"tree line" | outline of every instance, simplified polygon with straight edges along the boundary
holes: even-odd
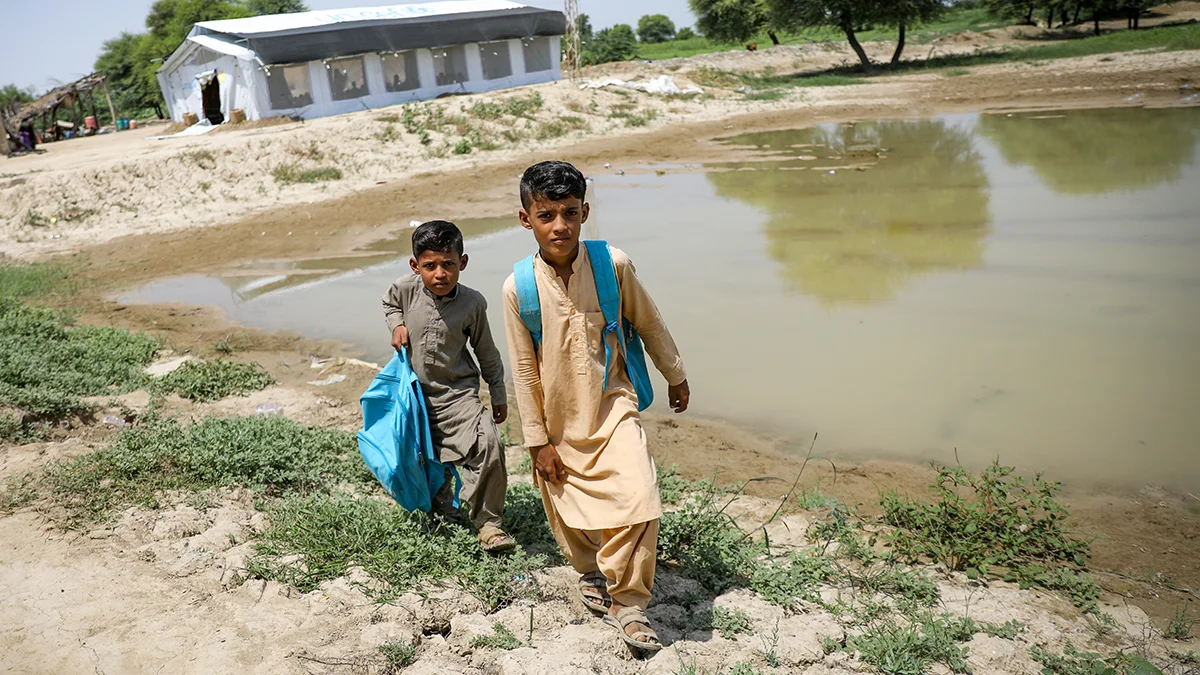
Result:
[[[905,47],[907,30],[939,18],[952,7],[985,7],[994,17],[1034,23],[1042,14],[1049,28],[1057,24],[1078,23],[1085,18],[1095,23],[1095,30],[1099,34],[1101,20],[1118,16],[1128,18],[1130,28],[1138,28],[1138,18],[1152,3],[1148,0],[971,0],[963,3],[947,0],[689,0],[690,7],[698,18],[697,25],[704,35],[716,41],[731,43],[743,42],[765,32],[778,45],[778,33],[831,28],[843,34],[866,70],[873,65],[858,39],[857,34],[868,28],[887,28],[896,30],[897,44],[890,63],[899,63]]]
[[[156,0],[145,20],[146,32],[124,33],[105,42],[93,69],[106,76],[117,108],[123,116],[132,117],[153,114],[160,118],[164,117],[163,100],[156,73],[164,61],[182,44],[193,24],[200,22],[272,14],[308,11],[303,0]]]

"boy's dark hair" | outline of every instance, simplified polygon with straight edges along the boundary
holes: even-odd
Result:
[[[456,225],[447,221],[435,220],[423,223],[414,230],[412,237],[412,245],[413,257],[419,259],[424,252],[431,251],[445,253],[454,252],[461,256],[464,252],[463,235]]]
[[[545,161],[527,168],[522,177],[520,187],[522,206],[527,210],[536,198],[557,201],[573,197],[583,200],[586,198],[587,181],[578,169],[569,163],[560,161]]]

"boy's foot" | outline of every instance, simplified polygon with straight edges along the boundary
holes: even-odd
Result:
[[[605,623],[619,629],[622,640],[633,649],[645,652],[656,652],[661,650],[663,646],[642,609],[631,606],[624,606],[614,603],[613,607],[604,618]]]
[[[502,532],[497,532],[486,539],[480,542],[484,551],[491,553],[497,553],[511,550],[516,547],[517,543],[512,537]]]
[[[607,590],[607,578],[600,571],[594,571],[580,576],[579,588],[582,601],[589,610],[598,615],[604,615],[608,613],[612,605],[612,599]]]

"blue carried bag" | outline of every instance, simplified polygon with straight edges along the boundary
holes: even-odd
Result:
[[[647,368],[642,340],[631,323],[620,314],[620,292],[614,266],[608,244],[604,241],[584,241],[591,265],[598,298],[606,324],[601,337],[605,347],[605,370],[604,391],[607,391],[609,372],[612,361],[612,348],[607,338],[610,333],[617,333],[619,347],[625,359],[627,373],[637,395],[639,412],[646,409],[653,403],[653,389]],[[534,273],[534,254],[514,265],[514,276],[520,317],[531,334],[536,349],[540,349],[542,337],[541,306]]]
[[[431,437],[428,414],[419,381],[403,351],[396,354],[376,377],[360,400],[363,412],[364,426],[357,436],[360,453],[367,467],[399,505],[409,510],[430,511],[432,498],[445,482],[445,468],[439,460]],[[455,506],[459,502],[456,489]]]

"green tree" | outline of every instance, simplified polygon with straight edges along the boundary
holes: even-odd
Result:
[[[147,89],[138,82],[139,75],[137,57],[141,42],[148,35],[142,34],[121,33],[121,35],[105,42],[100,55],[94,65],[94,71],[104,74],[115,106],[119,112],[132,116],[141,116],[150,111],[157,111],[161,118],[161,93],[156,81],[154,87]]]
[[[705,36],[717,42],[740,43],[752,39],[765,30],[774,44],[780,45],[771,13],[767,9],[766,0],[689,0],[689,6],[697,17],[697,26]]]
[[[32,86],[22,89],[11,83],[0,89],[0,111],[12,106],[35,101],[35,92]]]
[[[685,26],[678,30],[675,36],[675,40],[688,40],[696,38],[697,36],[695,32],[691,27]]]
[[[672,21],[666,15],[660,14],[642,16],[639,20],[637,28],[637,35],[642,43],[662,43],[674,39],[675,33],[675,27]]]
[[[891,60],[892,65],[899,63],[906,45],[906,35],[908,27],[932,21],[939,17],[945,10],[945,6],[942,0],[891,0],[878,4],[875,15],[875,20],[884,25],[897,28],[898,32],[897,46]]]
[[[581,61],[585,65],[594,65],[611,62],[629,60],[637,55],[637,41],[632,27],[626,24],[619,24],[610,28],[603,29],[596,33],[588,44],[584,47]]]
[[[864,68],[868,70],[872,67],[870,60],[857,38],[856,32],[859,27],[883,18],[880,6],[888,0],[764,0],[771,22],[783,29],[794,31],[813,29],[826,26],[833,27],[843,32]]]
[[[593,27],[590,22],[590,18],[587,14],[581,13],[576,17],[576,31],[582,40],[590,40],[594,35]]]
[[[305,12],[310,10],[302,0],[245,0],[244,5],[253,15],[266,15]]]

